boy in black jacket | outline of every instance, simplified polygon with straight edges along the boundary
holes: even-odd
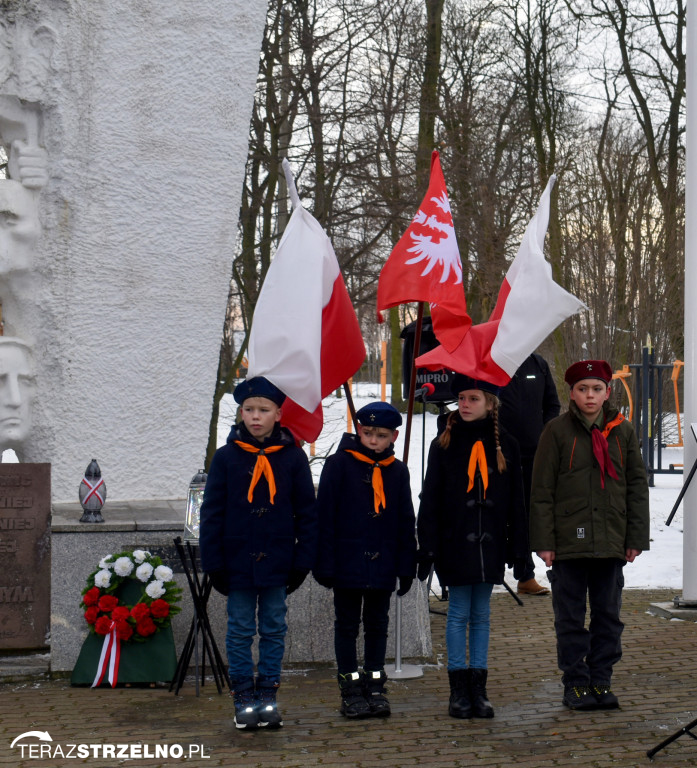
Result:
[[[391,594],[399,581],[398,596],[404,596],[412,585],[416,570],[415,522],[408,468],[394,456],[394,445],[402,419],[398,411],[388,403],[376,402],[357,411],[358,435],[345,434],[336,453],[327,460],[321,476],[318,493],[319,543],[317,562],[313,574],[319,583],[334,590],[335,620],[335,650],[342,701],[341,713],[350,718],[391,715],[384,685],[387,679],[384,670]],[[362,615],[364,634],[364,675],[358,672],[356,644]]]
[[[242,422],[232,427],[226,445],[216,450],[208,475],[201,512],[200,543],[201,565],[218,591],[228,596],[228,623],[226,643],[237,729],[279,728],[283,723],[276,704],[286,632],[286,596],[299,586],[312,568],[316,552],[317,532],[314,488],[307,458],[289,431],[280,427],[281,409],[285,395],[264,377],[256,377],[238,384],[234,392],[235,399],[241,406]],[[259,656],[256,681],[251,648],[259,620]]]

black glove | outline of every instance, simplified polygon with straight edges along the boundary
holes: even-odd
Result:
[[[417,576],[420,581],[424,581],[429,577],[434,561],[434,557],[433,553],[427,552],[421,552],[418,556],[418,561]]]
[[[287,582],[287,595],[289,595],[300,587],[309,573],[309,570],[301,570],[293,568],[290,572]]]
[[[229,580],[227,571],[224,568],[208,573],[213,588],[220,593],[227,596],[229,593]]]
[[[399,577],[399,588],[397,591],[398,596],[402,597],[408,593],[412,585],[413,581],[413,577]]]
[[[334,585],[334,578],[327,576],[319,576],[313,573],[313,576],[316,582],[322,586],[328,589],[333,589]]]

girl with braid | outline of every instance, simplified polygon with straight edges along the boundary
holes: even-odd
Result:
[[[503,583],[505,565],[528,554],[528,539],[519,448],[515,439],[498,426],[498,388],[487,382],[456,373],[450,387],[457,400],[457,409],[449,414],[444,431],[431,443],[417,524],[419,544],[419,579],[425,579],[434,565],[440,585],[449,587],[449,604],[446,631],[450,691],[449,714],[456,718],[493,717],[494,711],[486,692],[490,622],[490,601],[493,585]]]

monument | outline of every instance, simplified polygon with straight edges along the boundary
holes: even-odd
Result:
[[[85,633],[78,597],[95,562],[108,553],[134,548],[153,549],[172,567],[173,538],[183,532],[188,483],[204,459],[236,234],[252,106],[267,5],[243,0],[212,0],[202,5],[183,0],[131,5],[127,14],[120,3],[96,3],[91,0],[20,0],[0,6],[0,152],[7,160],[5,178],[0,178],[0,299],[4,330],[18,389],[23,387],[26,431],[15,418],[0,426],[0,438],[13,443],[23,464],[50,464],[51,524],[51,670],[71,671]],[[96,458],[110,489],[102,523],[82,524],[77,490],[91,459]],[[299,649],[307,639],[304,617],[327,597],[307,593],[295,644]],[[191,617],[185,607],[174,628],[179,643]]]

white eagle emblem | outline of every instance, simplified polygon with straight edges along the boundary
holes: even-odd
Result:
[[[406,264],[415,264],[426,260],[426,265],[421,275],[424,276],[433,270],[436,265],[442,265],[442,273],[439,283],[445,283],[449,279],[452,269],[455,284],[462,283],[462,267],[456,240],[449,201],[446,193],[442,193],[440,197],[429,198],[436,206],[446,214],[447,221],[442,221],[435,215],[428,215],[420,208],[414,218],[414,223],[426,226],[428,228],[445,234],[436,243],[431,235],[410,233],[414,245],[406,250],[417,255],[407,260]]]

